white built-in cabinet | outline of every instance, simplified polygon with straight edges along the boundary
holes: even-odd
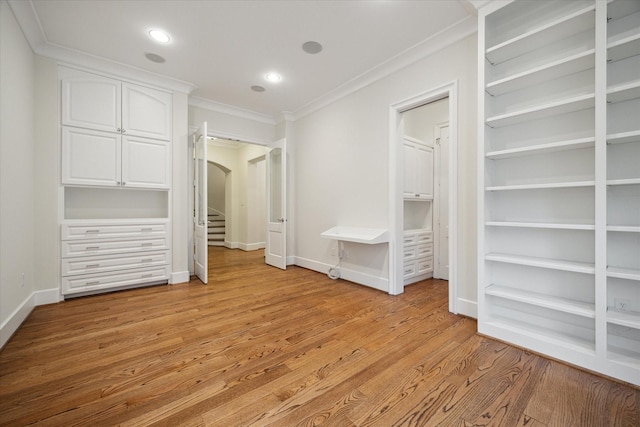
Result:
[[[433,276],[433,261],[434,245],[432,221],[433,201],[433,177],[434,165],[433,146],[422,140],[405,135],[403,139],[404,155],[404,174],[403,209],[404,215],[403,222],[404,226],[403,247],[403,277],[405,286]]]
[[[532,2],[518,0],[487,5],[479,10],[479,199],[478,326],[479,332],[630,383],[640,386],[640,4],[637,0]]]
[[[62,217],[60,224],[61,270],[61,286],[64,297],[149,284],[167,282],[170,274],[171,256],[170,232],[171,228],[170,211],[172,93],[78,69],[60,66],[59,70],[61,118],[60,145],[61,173],[60,200]]]

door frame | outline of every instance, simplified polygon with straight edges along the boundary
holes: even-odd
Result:
[[[402,113],[413,108],[449,97],[450,150],[449,165],[449,237],[449,311],[457,315],[458,309],[458,236],[458,185],[457,181],[458,145],[458,81],[454,80],[441,86],[405,99],[390,105],[389,114],[389,214],[390,221],[389,262],[389,293],[395,296],[404,292],[403,267],[403,217],[404,213],[403,198],[403,160],[401,140],[404,135]]]
[[[435,143],[434,146],[434,190],[433,215],[434,244],[439,243],[442,239],[440,226],[435,226],[436,222],[440,222],[440,210],[441,204],[439,200],[440,198],[440,181],[442,176],[441,165],[442,144]],[[434,140],[441,139],[442,128],[448,128],[450,134],[450,125],[448,121],[446,122],[436,123],[434,126]],[[436,272],[441,260],[441,250],[434,250],[434,277],[436,277]],[[447,175],[450,175],[449,171],[447,169]]]

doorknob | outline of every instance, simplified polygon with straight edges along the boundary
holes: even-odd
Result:
[[[280,218],[279,221],[279,222],[284,223],[286,220],[284,218]]]

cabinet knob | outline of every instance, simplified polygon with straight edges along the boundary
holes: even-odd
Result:
[[[124,133],[127,131],[124,129],[122,129],[121,132]]]
[[[117,128],[117,132],[121,133],[120,132],[122,131],[121,128]]]

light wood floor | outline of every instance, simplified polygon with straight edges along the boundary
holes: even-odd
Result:
[[[285,272],[263,265],[260,251],[250,253],[213,248],[209,256],[214,269],[208,287],[194,281],[188,284],[154,287],[89,297],[36,308],[0,354],[0,425],[109,426],[115,425],[212,426],[417,426],[421,425],[466,426],[640,426],[640,391],[477,335],[475,321],[448,313],[446,282],[430,280],[413,285],[398,297],[342,281],[333,281],[321,274],[293,266]]]

